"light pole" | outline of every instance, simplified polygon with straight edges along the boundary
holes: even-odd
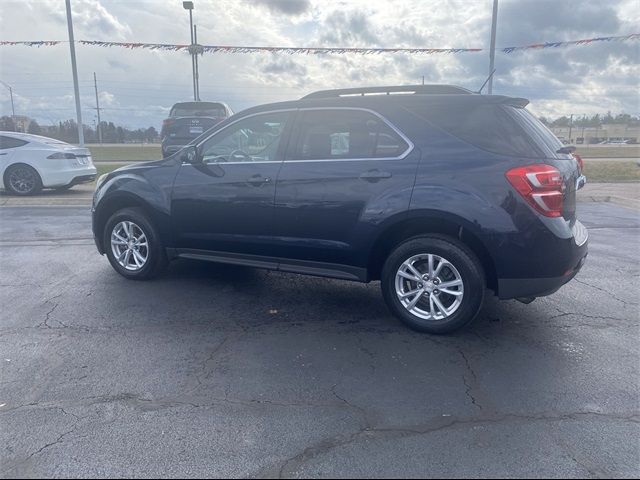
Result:
[[[194,4],[193,1],[183,1],[183,8],[189,11],[190,27],[190,38],[191,42],[189,50],[191,54],[192,64],[193,87],[194,101],[198,100],[197,88],[196,79],[196,73],[194,45],[194,38],[193,19],[192,12],[194,8]]]
[[[73,80],[74,84],[74,90],[76,109],[79,145],[84,147],[84,136],[80,101],[78,80],[76,60],[73,27],[70,0],[66,0],[66,8],[68,28],[71,59]]]
[[[495,52],[496,34],[497,24],[498,4],[498,0],[494,0],[493,3],[492,21],[491,36],[490,55],[490,59],[489,74],[490,74],[488,86],[488,94],[492,94],[493,75],[494,69]]]

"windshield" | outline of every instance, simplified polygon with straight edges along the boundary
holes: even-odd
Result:
[[[188,103],[175,105],[172,109],[170,116],[172,117],[195,116],[222,117],[226,117],[226,109],[223,105],[218,103],[200,102],[197,103]]]

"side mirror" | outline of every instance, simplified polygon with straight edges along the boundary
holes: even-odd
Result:
[[[184,147],[181,151],[181,161],[184,163],[196,164],[201,162],[200,158],[197,151],[197,147],[194,145],[189,145]]]

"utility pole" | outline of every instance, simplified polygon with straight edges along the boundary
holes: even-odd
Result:
[[[489,74],[491,75],[489,79],[488,88],[488,94],[492,94],[493,77],[495,56],[496,31],[497,27],[498,0],[493,1],[492,23],[491,34],[490,57]]]
[[[572,130],[573,124],[573,118],[574,114],[570,114],[569,132],[568,136],[569,138],[569,143],[573,143],[571,139]]]
[[[76,60],[74,38],[70,0],[66,0],[66,8],[69,40],[74,87],[78,133],[79,146],[84,146],[84,136],[81,109]]]
[[[12,120],[15,116],[14,102],[13,98],[12,87],[8,84],[0,80],[0,83],[5,86],[9,90],[11,103],[12,113]]]
[[[96,101],[97,119],[98,121],[96,129],[98,134],[99,143],[102,144],[102,136],[101,125],[100,112],[99,101],[97,85],[96,73],[94,71],[93,77],[94,75],[94,81],[95,95]]]
[[[424,74],[422,77],[422,85],[424,85]]]

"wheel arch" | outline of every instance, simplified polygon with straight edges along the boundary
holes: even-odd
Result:
[[[449,236],[460,241],[473,251],[480,261],[484,270],[486,283],[489,288],[497,291],[497,276],[494,260],[472,223],[461,217],[443,212],[424,211],[415,212],[410,216],[400,216],[387,224],[376,238],[370,251],[367,268],[369,273],[369,278],[373,280],[380,279],[383,264],[388,256],[395,247],[412,237],[427,234],[437,234]]]
[[[94,234],[100,253],[105,253],[105,246],[103,245],[104,229],[109,218],[116,212],[125,208],[140,208],[158,228],[162,232],[161,225],[158,225],[157,216],[154,208],[142,198],[130,192],[120,192],[117,194],[103,199],[94,213]]]

